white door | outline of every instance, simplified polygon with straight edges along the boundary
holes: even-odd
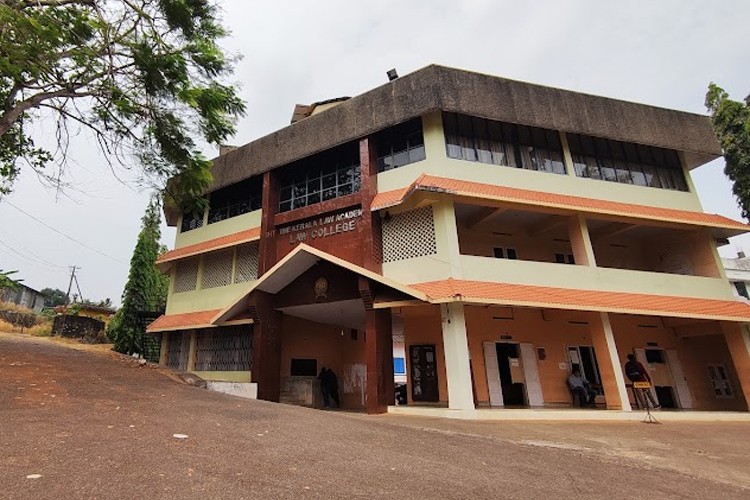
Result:
[[[502,392],[498,363],[496,346],[495,342],[483,342],[484,351],[484,355],[490,404],[493,407],[502,407],[504,403]]]
[[[665,350],[667,359],[668,361],[679,402],[679,407],[683,409],[689,409],[693,408],[692,396],[691,395],[681,365],[677,351],[672,349]]]
[[[538,369],[535,350],[531,343],[520,343],[520,350],[524,373],[527,396],[529,406],[543,406],[544,402]]]

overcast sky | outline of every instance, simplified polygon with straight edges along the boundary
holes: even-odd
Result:
[[[708,82],[715,81],[739,101],[750,92],[750,53],[747,39],[750,4],[747,0],[723,1],[537,1],[533,2],[480,0],[378,1],[295,1],[249,2],[245,0],[220,0],[225,23],[233,33],[222,46],[241,57],[234,78],[249,110],[231,144],[241,145],[289,124],[294,105],[361,93],[387,82],[386,71],[394,66],[401,76],[432,63],[467,69],[536,83],[681,110],[705,113],[703,102]],[[96,300],[108,297],[119,303],[149,192],[133,183],[134,176],[123,169],[116,172],[125,182],[116,181],[86,133],[74,139],[67,179],[73,185],[63,193],[44,187],[29,169],[22,174],[13,194],[0,200],[0,270],[17,269],[27,285],[37,289],[49,287],[67,290],[70,266],[77,265],[83,297]],[[705,211],[741,218],[723,171],[723,163],[720,159],[691,172]],[[744,237],[720,249],[724,256],[733,256],[740,245],[750,250],[750,238]],[[172,248],[176,229],[163,227],[163,242]],[[45,223],[46,227],[18,209]]]

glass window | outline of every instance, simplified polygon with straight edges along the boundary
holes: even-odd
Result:
[[[447,157],[489,164],[493,164],[561,174],[566,173],[562,150],[558,132],[550,130],[511,124],[451,113],[443,113]]]
[[[181,225],[180,232],[184,232],[199,228],[203,226],[203,213],[184,213],[182,219]]]
[[[208,224],[214,223],[252,211],[261,209],[262,203],[262,175],[258,175],[245,180],[210,193],[209,204]]]
[[[359,147],[358,142],[353,142],[296,162],[280,170],[279,212],[283,212],[304,207],[357,192],[360,188],[360,178]]]
[[[568,140],[576,176],[636,185],[684,191],[688,190],[684,172],[676,151],[574,134],[568,134]]]
[[[417,118],[382,131],[374,136],[377,154],[378,171],[381,172],[396,168],[425,159],[424,141],[421,118]]]

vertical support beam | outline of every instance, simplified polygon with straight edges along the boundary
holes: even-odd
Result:
[[[279,205],[279,194],[278,181],[275,175],[270,170],[263,174],[261,226],[261,230],[259,246],[259,257],[258,278],[266,272],[276,263],[276,258],[275,239],[273,236],[275,232],[274,216],[276,215]]]
[[[425,152],[426,160],[430,161],[434,161],[438,159],[447,157],[443,124],[441,111],[438,110],[427,114],[422,117],[423,132],[425,147]]]
[[[273,308],[273,296],[256,289],[251,296],[249,307],[254,320],[252,346],[252,352],[251,381],[258,384],[257,398],[264,400],[278,402],[280,395],[281,336],[281,313]]]
[[[170,333],[165,331],[162,335],[159,364],[161,366],[166,366],[168,357],[168,353],[170,337]]]
[[[361,189],[360,187],[361,207],[363,212],[362,221],[358,226],[357,233],[363,253],[363,268],[382,274],[382,226],[379,214],[371,211],[372,202],[377,194],[377,163],[376,146],[372,137],[366,137],[359,141]]]
[[[452,198],[444,196],[437,203],[433,205],[433,215],[435,223],[435,228],[440,260],[449,262],[450,266],[450,277],[457,279],[462,278],[462,270],[460,256],[460,249],[454,204]]]
[[[592,267],[596,267],[596,261],[594,252],[590,237],[586,220],[583,215],[577,213],[569,217],[569,237],[575,261],[577,265],[583,265]]]
[[[563,157],[567,175],[574,177],[576,176],[572,155],[570,151],[566,133],[559,130],[559,135],[563,153]]]
[[[365,311],[365,332],[366,352],[365,356],[367,369],[366,388],[366,410],[368,414],[386,413],[389,404],[394,404],[393,357],[393,349],[391,329],[391,320],[390,309],[376,310],[371,309]]]
[[[189,348],[187,364],[186,371],[191,372],[195,370],[196,350],[197,338],[197,334],[196,330],[191,330],[189,334],[190,335],[189,342]]]
[[[750,408],[750,334],[748,331],[748,325],[725,322],[721,325],[725,339],[740,385],[740,391],[744,397],[746,407]]]
[[[631,409],[623,374],[610,320],[608,313],[600,312],[597,317],[592,318],[591,327],[592,342],[595,350],[606,399],[607,409],[621,409],[627,411]]]
[[[443,343],[444,347],[445,365],[448,390],[448,401],[450,409],[469,410],[475,410],[473,393],[464,308],[463,303],[450,303],[441,306]]]

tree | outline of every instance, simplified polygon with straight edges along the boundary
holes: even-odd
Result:
[[[160,205],[156,198],[152,198],[142,219],[142,227],[130,263],[129,275],[122,297],[122,306],[109,323],[107,330],[108,337],[113,341],[115,350],[128,354],[142,351],[141,341],[143,333],[143,326],[138,313],[144,311],[158,311],[165,307],[169,282],[169,278],[161,274],[154,264],[163,249],[160,243]]]
[[[0,291],[5,289],[12,290],[16,290],[19,288],[19,284],[21,280],[14,280],[9,276],[18,272],[17,270],[9,271],[4,271],[0,268]]]
[[[746,97],[744,103],[729,99],[729,94],[712,82],[706,96],[705,104],[710,112],[712,124],[722,148],[726,164],[724,172],[733,182],[733,192],[737,199],[744,218],[750,218],[750,96]]]
[[[44,307],[55,307],[65,305],[67,301],[67,296],[66,292],[58,289],[44,288],[40,292],[44,297]]]
[[[199,138],[217,145],[235,132],[234,120],[244,113],[244,105],[232,86],[224,84],[221,79],[232,73],[233,63],[216,43],[226,34],[217,17],[217,8],[212,0],[0,0],[0,171],[0,193],[9,192],[23,161],[44,178],[59,182],[66,159],[71,125],[91,131],[108,159],[125,163],[135,157],[146,176],[159,181],[176,176],[177,180],[168,186],[167,199],[188,208],[202,207],[206,202],[199,197],[210,181],[210,162],[199,152],[196,142]],[[56,121],[57,153],[35,145],[30,124],[50,116]],[[52,174],[44,168],[56,160],[59,169]]]

